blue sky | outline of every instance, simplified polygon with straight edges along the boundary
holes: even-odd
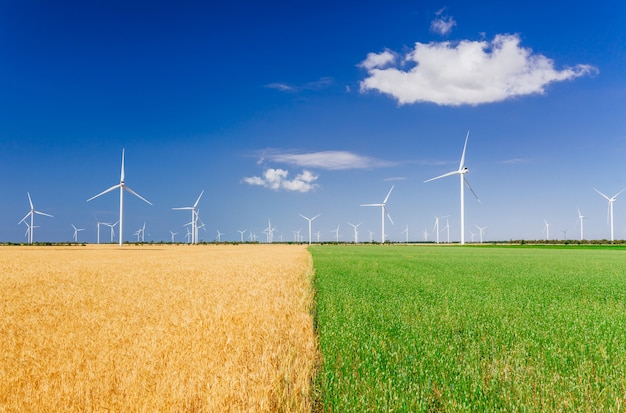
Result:
[[[84,229],[78,240],[96,242],[96,221],[117,221],[119,193],[109,193],[88,203],[87,199],[119,182],[122,147],[126,152],[126,185],[153,203],[153,207],[130,195],[125,196],[125,241],[146,221],[146,240],[170,240],[170,229],[183,241],[188,214],[171,208],[191,205],[205,189],[198,208],[207,231],[200,231],[200,239],[214,241],[218,228],[227,240],[239,240],[237,229],[255,232],[261,240],[269,218],[277,229],[274,239],[294,240],[293,230],[307,236],[307,222],[298,215],[322,215],[312,223],[322,240],[335,239],[332,231],[339,225],[343,241],[354,238],[350,223],[359,224],[359,239],[380,238],[380,209],[360,207],[361,203],[380,203],[394,184],[387,206],[395,224],[385,223],[389,240],[402,241],[408,224],[410,240],[422,240],[425,229],[432,241],[435,216],[448,216],[451,240],[460,239],[459,180],[454,176],[424,184],[425,180],[458,168],[466,133],[470,131],[466,155],[467,178],[482,202],[466,191],[466,239],[485,225],[484,240],[537,239],[545,237],[544,220],[549,221],[550,238],[579,238],[578,207],[585,216],[585,239],[608,238],[607,203],[593,188],[612,196],[626,186],[623,166],[626,153],[626,5],[610,0],[574,6],[570,1],[507,3],[489,1],[468,7],[466,2],[365,1],[355,2],[275,2],[271,5],[235,1],[216,6],[201,2],[2,1],[0,14],[0,241],[24,241],[25,226],[17,223],[29,210],[28,191],[36,209],[55,217],[35,216],[35,241],[67,241],[73,236],[72,224]],[[626,193],[615,202],[615,238],[626,238]]]

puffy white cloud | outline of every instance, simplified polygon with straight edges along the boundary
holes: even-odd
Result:
[[[263,186],[276,191],[283,189],[288,191],[307,192],[315,189],[318,185],[314,183],[318,178],[318,177],[309,171],[305,170],[301,173],[291,180],[287,179],[289,173],[287,170],[281,169],[267,168],[261,177],[257,176],[243,178],[243,182],[253,185]]]
[[[396,54],[388,50],[386,50],[380,53],[368,53],[366,58],[360,65],[369,71],[375,68],[381,68],[386,66],[392,63],[396,60]]]
[[[414,50],[408,53],[399,65],[389,56],[395,56],[391,52],[385,51],[379,54],[370,53],[361,64],[368,72],[369,76],[359,84],[361,92],[375,90],[395,98],[400,105],[421,102],[429,102],[448,106],[473,105],[502,101],[513,97],[534,94],[544,94],[546,86],[554,82],[568,80],[599,72],[594,66],[581,64],[561,70],[556,70],[552,60],[540,54],[533,54],[531,49],[521,47],[518,35],[497,35],[493,41],[475,41],[416,43]]]

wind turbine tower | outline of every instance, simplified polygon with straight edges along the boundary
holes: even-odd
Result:
[[[469,136],[469,132],[468,130],[466,137],[461,159],[458,170],[452,171],[428,180],[424,181],[425,183],[449,176],[456,175],[458,174],[460,178],[460,206],[461,228],[461,238],[460,243],[465,245],[465,224],[464,201],[464,188],[466,184],[467,186],[478,201],[479,203],[480,201],[478,197],[469,184],[465,176],[469,171],[465,164],[465,158],[466,148]]]
[[[581,212],[579,208],[578,210],[578,220],[580,223],[580,238],[581,242],[584,238],[584,234],[583,223],[584,218],[586,218]]]
[[[119,246],[123,246],[123,196],[125,190],[152,206],[152,203],[133,191],[130,187],[126,186],[125,182],[124,161],[125,151],[123,148],[122,153],[122,159],[121,168],[120,183],[115,185],[104,191],[88,199],[87,202],[88,202],[102,195],[119,188],[120,192],[120,208],[119,227],[120,225],[119,234]]]

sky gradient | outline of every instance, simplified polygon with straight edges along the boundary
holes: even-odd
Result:
[[[116,222],[120,199],[117,191],[85,201],[120,181],[121,152],[125,149],[126,184],[154,205],[126,194],[124,240],[135,240],[134,232],[146,223],[145,241],[175,240],[183,242],[189,215],[172,207],[191,206],[204,189],[198,208],[206,229],[198,238],[213,242],[220,230],[223,240],[240,240],[239,230],[253,231],[262,242],[269,219],[277,229],[273,240],[294,240],[294,230],[307,239],[308,222],[299,215],[320,216],[312,223],[321,240],[334,240],[338,224],[342,241],[353,240],[352,224],[359,224],[359,240],[380,239],[380,210],[359,205],[382,202],[392,185],[396,185],[386,205],[395,225],[384,224],[391,241],[403,241],[407,225],[410,240],[434,239],[435,216],[448,216],[451,241],[460,240],[459,179],[454,177],[423,183],[458,167],[466,134],[470,131],[466,154],[467,178],[480,202],[466,190],[466,241],[478,240],[478,226],[485,227],[484,240],[544,239],[547,220],[550,239],[579,239],[578,208],[584,216],[585,239],[608,239],[607,202],[593,188],[611,196],[626,188],[623,166],[626,153],[626,5],[615,0],[575,6],[570,2],[527,2],[516,4],[489,1],[468,7],[466,2],[274,2],[271,6],[237,1],[218,6],[197,2],[47,2],[3,1],[0,12],[0,241],[25,242],[25,224],[17,224],[29,210],[28,191],[36,209],[54,217],[36,216],[34,241],[71,241],[75,226],[82,229],[78,241],[96,242],[96,222]],[[614,204],[615,238],[626,239],[626,192]]]

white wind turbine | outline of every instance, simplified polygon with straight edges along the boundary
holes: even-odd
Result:
[[[118,223],[120,221],[118,221],[113,224],[107,223],[101,223],[104,225],[110,228],[110,242],[112,243],[115,235],[114,228]]]
[[[218,228],[217,233],[217,234],[216,238],[218,243],[222,242],[221,241],[221,236],[226,234],[220,232]]]
[[[409,232],[408,225],[407,223],[405,230],[400,233],[405,234],[405,242],[408,243],[409,241]]]
[[[300,234],[301,230],[301,227],[300,229],[296,231],[292,231],[292,232],[294,236],[294,242],[300,242],[301,240]]]
[[[299,214],[300,216],[308,221],[309,238],[308,241],[309,245],[311,245],[312,227],[312,221],[314,220],[322,214],[320,213],[317,214],[317,215],[312,218],[307,217],[302,214]]]
[[[174,239],[175,235],[179,234],[177,233],[176,233],[170,230],[169,233],[170,231],[171,237],[171,243],[174,243],[175,241]]]
[[[433,230],[436,236],[436,242],[438,245],[439,241],[439,231],[440,233],[439,226],[439,217],[435,216],[435,223],[434,228]]]
[[[483,233],[487,226],[481,227],[480,227],[476,225],[475,224],[476,228],[480,231],[480,242],[482,245],[483,241]]]
[[[27,224],[27,228],[29,232],[28,243],[31,244],[33,243],[34,235],[34,228],[38,228],[34,224],[34,215],[36,214],[50,217],[54,217],[51,215],[43,212],[37,211],[34,208],[32,200],[29,192],[27,192],[28,197],[30,206],[30,210],[18,223],[18,225],[25,221],[26,224],[26,219],[30,216],[30,225]]]
[[[104,191],[88,199],[87,202],[88,202],[102,195],[114,190],[118,188],[120,189],[120,207],[119,228],[119,246],[123,246],[123,201],[124,189],[150,205],[153,204],[135,192],[129,187],[125,183],[124,160],[125,151],[123,148],[122,153],[122,159],[121,168],[120,183],[115,185]]]
[[[77,237],[78,239],[78,232],[86,230],[82,228],[78,228],[72,224],[71,225],[74,230],[73,236],[74,242],[78,242]]]
[[[336,229],[331,231],[332,232],[334,232],[336,236],[336,243],[339,243],[339,236],[340,238],[339,229],[340,225],[338,225]]]
[[[425,243],[426,242],[428,241],[428,237],[429,233],[428,233],[427,229],[424,229],[423,235]]]
[[[544,219],[545,226],[544,230],[545,228],[546,236],[546,241],[550,240],[549,239],[549,223]]]
[[[235,231],[239,232],[241,237],[240,242],[243,243],[244,241],[244,233],[248,230],[246,229],[242,230],[237,230]]]
[[[466,178],[465,179],[465,174],[469,171],[465,164],[465,158],[466,148],[469,136],[469,132],[468,130],[466,137],[461,159],[458,170],[449,172],[445,174],[424,181],[425,183],[442,178],[458,174],[460,178],[460,205],[461,227],[461,238],[460,243],[463,244],[465,243],[465,224],[464,201],[464,188],[466,184],[467,186],[478,201],[479,203],[480,201],[478,197],[469,184]]]
[[[385,233],[384,229],[385,225],[385,214],[392,224],[394,224],[391,217],[387,211],[386,206],[388,199],[391,193],[394,188],[393,184],[387,195],[382,203],[370,204],[362,204],[359,206],[370,206],[377,207],[377,206],[381,207],[381,227],[382,225],[381,234],[381,243],[385,243]]]
[[[370,237],[370,243],[372,243],[373,242],[373,238],[374,232],[368,229]]]
[[[586,217],[581,213],[580,209],[578,209],[578,219],[577,223],[580,222],[580,240],[582,241],[584,238],[583,221]]]
[[[446,215],[446,226],[442,229],[447,231],[447,242],[449,245],[450,241],[450,229],[448,217]]]
[[[273,241],[273,234],[277,229],[276,227],[272,227],[271,222],[271,221],[268,217],[268,227],[265,229],[264,229],[263,233],[265,233],[267,237],[267,241],[268,243],[272,243]]]
[[[360,223],[356,225],[349,223],[348,224],[353,227],[354,231],[354,243],[357,244],[358,242],[358,227],[363,223]]]
[[[193,206],[187,207],[180,207],[172,208],[172,210],[191,210],[192,219],[190,223],[191,227],[191,244],[198,244],[198,229],[197,222],[199,218],[199,212],[197,211],[197,207],[202,196],[205,190],[202,190],[199,196]]]
[[[621,194],[626,188],[621,190],[613,196],[609,197],[595,188],[593,189],[608,201],[608,215],[610,222],[610,232],[611,242],[615,241],[614,240],[614,230],[613,209],[613,204],[616,200],[617,196]]]
[[[317,239],[317,243],[320,243],[320,238],[321,232],[319,231],[315,233]]]

